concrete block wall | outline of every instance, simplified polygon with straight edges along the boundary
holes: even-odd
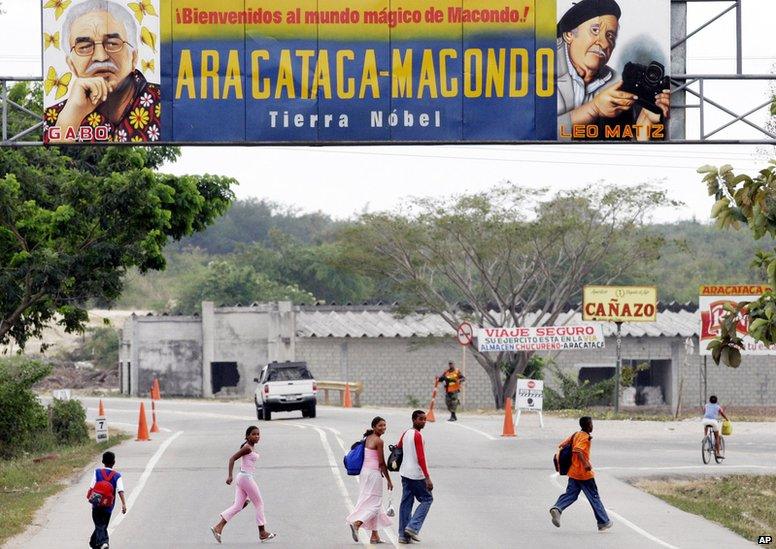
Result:
[[[164,394],[179,396],[202,396],[202,333],[198,317],[180,317],[137,317],[132,320],[131,332],[134,338],[129,352],[122,356],[122,383],[125,393],[135,396],[143,396],[148,394],[154,377],[158,378]]]
[[[284,302],[246,307],[229,307],[215,308],[211,302],[203,302],[202,332],[203,336],[203,357],[201,364],[203,375],[203,395],[212,397],[211,362],[236,362],[239,378],[237,387],[223,388],[220,392],[230,395],[239,394],[248,396],[253,395],[255,388],[254,378],[258,377],[263,367],[271,361],[293,360],[295,340],[294,315],[290,302]]]
[[[607,336],[604,349],[569,351],[554,353],[539,353],[546,358],[551,358],[562,371],[577,379],[581,367],[607,366],[616,367],[616,338]],[[669,360],[673,359],[677,342],[684,343],[682,338],[669,338],[623,337],[621,355],[623,360]],[[545,368],[545,385],[556,387],[559,383],[555,376],[550,368]],[[674,389],[675,385],[671,379],[664,395],[664,400],[668,403],[673,402],[676,397]]]
[[[707,397],[713,394],[717,395],[722,406],[733,404],[740,406],[776,406],[776,356],[744,356],[738,369],[721,364],[717,366],[709,355],[706,364],[707,380]],[[702,400],[703,390],[701,371],[703,370],[703,357],[695,354],[688,364],[682,366],[681,373],[684,377],[683,406],[699,406]]]
[[[410,406],[411,399],[418,401],[420,408],[425,409],[429,405],[435,377],[440,375],[446,369],[448,360],[454,360],[458,368],[462,367],[462,348],[454,341],[431,338],[396,339],[382,338],[298,338],[296,342],[296,359],[307,361],[313,375],[319,380],[345,381],[346,373],[350,381],[363,381],[364,387],[361,402],[366,405]],[[469,352],[466,361],[466,409],[493,408],[494,402],[488,376]],[[435,406],[444,413],[444,395],[440,385]]]

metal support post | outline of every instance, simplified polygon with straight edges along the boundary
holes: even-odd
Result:
[[[616,322],[617,327],[616,346],[616,365],[615,378],[614,397],[615,413],[619,413],[619,409],[620,397],[619,399],[622,362],[621,349],[622,344],[621,331],[622,322],[620,321]]]

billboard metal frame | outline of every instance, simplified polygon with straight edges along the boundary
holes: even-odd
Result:
[[[776,74],[746,74],[743,70],[742,0],[672,0],[672,57],[671,94],[675,97],[671,107],[672,120],[669,141],[644,143],[653,145],[668,144],[729,144],[776,145],[776,130],[750,121],[748,117],[771,104],[774,98],[769,98],[761,104],[748,108],[738,105],[731,105],[712,99],[707,92],[707,83],[726,80],[744,83],[750,81],[776,81]],[[736,73],[718,74],[686,74],[686,44],[699,32],[731,12],[735,14],[734,29],[736,52]],[[42,82],[42,77],[0,77],[0,146],[38,146],[44,143],[35,132],[43,129],[42,113],[36,113],[8,99],[9,86],[17,82]],[[416,145],[535,144],[551,145],[581,143],[612,143],[605,141],[532,141],[442,142],[414,142],[410,141],[392,142],[347,142],[311,143],[278,141],[270,143],[230,142],[167,142],[143,143],[143,145],[208,146],[321,146]],[[686,10],[689,3],[706,4],[723,4],[721,11],[691,31],[687,33],[686,20]],[[14,135],[9,135],[8,118],[11,109],[23,112],[41,120]],[[755,137],[748,139],[714,139],[715,134],[735,124],[743,124],[749,127]],[[686,134],[686,113],[692,109],[697,109],[699,114],[699,130],[697,137],[689,138]],[[733,118],[717,127],[709,129],[707,113],[710,108],[718,109]],[[112,145],[137,146],[136,142]],[[724,20],[730,25],[730,16]],[[35,140],[26,139],[35,134]],[[695,102],[689,104],[688,97]]]

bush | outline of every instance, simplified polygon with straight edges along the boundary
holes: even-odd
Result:
[[[69,445],[81,443],[87,441],[89,438],[86,425],[86,411],[78,400],[70,400],[64,401],[55,399],[48,407],[51,425],[51,429],[57,443]]]
[[[73,350],[64,354],[63,358],[74,362],[79,361],[89,361],[99,368],[104,369],[116,368],[118,363],[119,347],[119,343],[118,331],[111,327],[107,326],[101,326],[94,328],[89,328],[84,336],[83,341]]]
[[[556,366],[552,368],[554,376],[559,383],[560,392],[545,386],[544,403],[545,410],[573,409],[583,409],[591,406],[610,402],[615,382],[614,378],[592,384],[587,380],[581,383],[565,373]]]
[[[40,362],[22,357],[0,358],[0,458],[9,458],[25,450],[38,449],[42,443],[47,431],[47,416],[45,408],[39,403],[31,387],[50,373],[50,367]]]

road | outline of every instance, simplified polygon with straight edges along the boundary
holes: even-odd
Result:
[[[703,465],[700,459],[701,428],[699,422],[595,422],[592,457],[602,498],[614,521],[613,529],[599,534],[590,508],[584,497],[564,512],[560,530],[551,525],[548,512],[566,482],[552,473],[551,457],[558,442],[577,428],[573,419],[545,418],[545,429],[539,427],[537,415],[523,415],[516,438],[500,438],[502,416],[461,414],[457,424],[442,419],[424,429],[435,500],[421,535],[423,547],[452,548],[508,547],[604,549],[748,547],[752,544],[718,525],[678,510],[632,487],[622,479],[630,476],[738,472],[776,474],[776,467],[768,466],[776,449],[773,424],[736,424],[736,433],[727,439],[728,460],[722,465]],[[256,479],[264,497],[268,530],[279,533],[272,545],[296,549],[355,547],[344,519],[358,496],[357,477],[347,477],[341,464],[344,448],[359,438],[373,416],[380,414],[388,421],[387,443],[393,443],[410,424],[410,410],[344,409],[319,406],[317,419],[302,419],[300,413],[277,413],[271,422],[257,422],[252,403],[179,400],[161,400],[157,409],[161,431],[149,442],[128,441],[116,448],[118,470],[123,473],[129,501],[128,514],[114,513],[111,525],[111,548],[215,547],[209,528],[233,500],[233,488],[225,484],[227,458],[240,446],[247,425],[259,424],[262,436]],[[72,480],[72,485],[47,502],[28,531],[5,545],[10,548],[85,548],[91,529],[89,509],[84,497],[91,473],[90,468]],[[224,547],[249,547],[258,543],[251,506],[229,523],[222,538]],[[111,425],[133,431],[137,423],[139,399],[105,399],[106,414]],[[83,398],[90,419],[96,415],[97,399]],[[389,545],[396,545],[396,530],[380,532]],[[398,510],[398,495],[392,498]]]

